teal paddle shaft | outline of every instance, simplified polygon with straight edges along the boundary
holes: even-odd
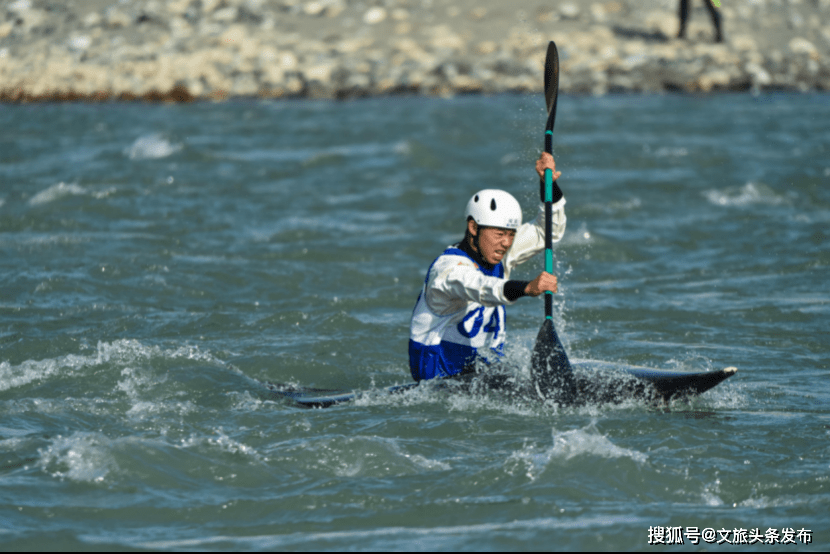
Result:
[[[552,40],[548,46],[545,64],[544,92],[548,117],[546,122],[544,142],[546,152],[552,155],[552,138],[555,121],[558,96],[559,66],[558,52],[555,44]],[[552,207],[555,182],[553,180],[553,175],[551,169],[546,169],[544,175],[545,230],[545,272],[553,273],[552,236]],[[545,314],[546,320],[552,320],[553,304],[553,292],[545,291]]]
[[[552,171],[546,168],[545,173],[545,271],[549,273],[553,273],[552,236],[552,202],[553,186]],[[552,319],[552,307],[553,293],[549,291],[545,291],[545,315],[546,319]],[[546,133],[550,135],[551,131]]]

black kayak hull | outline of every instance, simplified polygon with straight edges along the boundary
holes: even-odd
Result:
[[[697,372],[657,369],[634,366],[621,366],[607,362],[589,361],[574,362],[579,403],[597,403],[620,402],[629,399],[639,399],[668,401],[672,399],[698,395],[716,386],[736,373],[738,369],[731,367],[715,371]],[[420,383],[410,383],[365,391],[311,388],[275,383],[263,383],[268,390],[277,395],[291,399],[302,407],[321,408],[352,401],[363,396],[375,394],[399,394],[418,387]],[[458,383],[448,380],[446,384],[434,381],[428,385],[440,388],[451,388]],[[468,388],[477,381],[479,376],[472,375],[462,383],[462,388]],[[504,390],[506,380],[503,379],[491,388]],[[485,377],[481,380],[487,388],[489,380]]]

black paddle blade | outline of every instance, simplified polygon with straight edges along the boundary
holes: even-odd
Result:
[[[548,46],[545,64],[544,85],[544,89],[548,118],[546,129],[552,131],[554,126],[559,83],[559,61],[557,48],[554,42],[550,41]]]
[[[551,319],[546,319],[540,329],[532,356],[531,361],[534,386],[543,399],[551,399],[561,404],[574,404],[577,399],[577,390],[571,366],[566,353],[557,335]]]

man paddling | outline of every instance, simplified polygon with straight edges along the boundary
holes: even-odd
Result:
[[[511,194],[499,190],[487,189],[478,192],[468,202],[465,214],[466,228],[464,239],[446,249],[431,265],[412,315],[409,347],[410,367],[413,378],[417,381],[475,372],[475,361],[482,358],[487,364],[503,355],[505,335],[505,305],[510,305],[523,296],[538,296],[547,291],[557,293],[557,278],[544,271],[531,281],[510,280],[510,272],[517,266],[545,249],[544,210],[531,222],[523,225],[520,205]],[[563,237],[566,223],[564,210],[565,200],[560,189],[554,184],[552,213],[552,240],[557,243]],[[552,170],[554,183],[559,176],[552,154],[542,153],[536,164],[536,170],[542,180],[546,169]]]

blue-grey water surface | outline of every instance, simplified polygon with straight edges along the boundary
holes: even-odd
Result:
[[[637,402],[566,409],[499,397],[423,391],[309,411],[268,394],[259,381],[360,389],[410,381],[406,353],[409,317],[427,267],[446,245],[461,238],[465,201],[479,188],[504,188],[518,197],[531,218],[539,192],[532,164],[542,145],[544,111],[542,95],[443,99],[391,98],[340,103],[296,101],[151,106],[137,104],[0,106],[0,543],[2,549],[329,550],[643,550],[680,526],[685,549],[724,547],[755,529],[765,538],[748,549],[785,550],[830,547],[830,278],[830,98],[826,95],[561,97],[554,143],[569,215],[567,235],[556,248],[556,325],[572,358],[691,370],[738,366],[738,375],[693,401],[659,407]],[[542,300],[524,298],[508,309],[509,357],[524,372],[543,313]],[[718,533],[694,545],[686,532],[693,527]],[[530,278],[543,267],[541,258],[522,267],[517,276]]]

